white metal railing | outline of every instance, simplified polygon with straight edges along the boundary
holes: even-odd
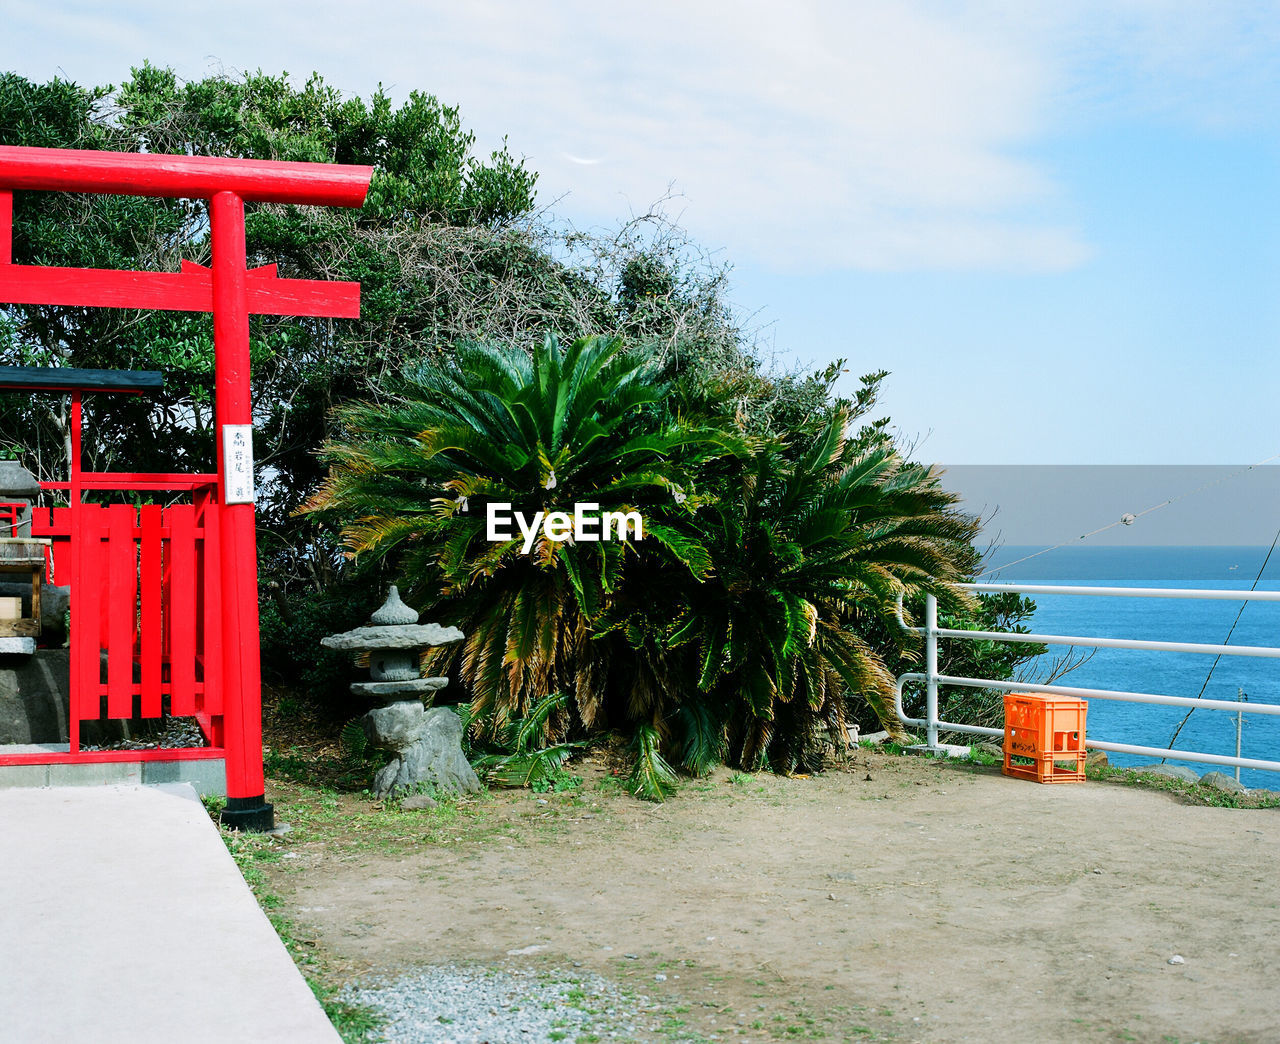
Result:
[[[898,599],[898,621],[904,630],[925,636],[925,672],[908,672],[896,679],[895,712],[903,724],[926,728],[926,748],[937,749],[939,731],[1003,738],[1002,729],[942,721],[938,717],[938,691],[942,685],[1039,693],[1250,714],[1280,716],[1280,704],[1263,704],[1067,686],[991,680],[944,675],[938,673],[938,638],[1025,642],[1049,645],[1146,650],[1280,659],[1280,648],[1118,639],[1007,632],[995,632],[940,628],[937,622],[937,602],[934,596],[926,595],[923,627],[909,627],[902,614],[902,597]],[[1091,596],[1280,602],[1280,591],[1264,591],[1134,588],[971,583],[956,585],[968,591],[988,593],[1005,592]],[[1118,753],[1280,772],[1280,762],[1274,761],[1085,739],[1087,748]],[[903,706],[903,685],[912,681],[926,684],[925,718],[908,717]]]

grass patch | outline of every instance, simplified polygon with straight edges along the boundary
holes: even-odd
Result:
[[[608,774],[598,779],[596,783],[597,789],[603,794],[609,796],[619,796],[626,793],[625,783],[624,779],[617,775],[613,774]]]
[[[985,767],[1003,767],[1003,757],[983,748],[972,746],[967,759],[969,763]]]
[[[1175,794],[1190,804],[1226,808],[1280,808],[1280,794],[1269,792],[1249,792],[1241,794],[1230,793],[1202,783],[1142,771],[1140,768],[1086,765],[1086,779],[1128,785]]]
[[[1086,780],[1132,786],[1172,794],[1192,805],[1226,808],[1280,808],[1280,793],[1267,790],[1257,790],[1239,794],[1227,792],[1206,784],[1145,771],[1142,767],[1119,767],[1085,763]],[[1002,768],[1004,756],[975,745],[964,759],[938,759],[986,768]],[[870,744],[864,741],[859,746],[881,751],[886,754],[906,756],[902,745],[894,743]],[[1074,768],[1074,763],[1063,763],[1066,768]]]
[[[314,941],[302,937],[290,920],[272,911],[283,904],[281,898],[271,891],[261,865],[278,861],[282,856],[279,839],[269,835],[237,832],[221,829],[220,833],[240,872],[334,1027],[346,1044],[362,1044],[382,1038],[372,1036],[386,1021],[372,1008],[337,1000],[338,988],[326,982],[323,962],[314,949]]]
[[[579,775],[572,775],[562,768],[558,768],[551,774],[534,779],[528,787],[535,793],[543,794],[550,793],[562,793],[580,789],[583,783],[583,777]]]
[[[427,845],[446,845],[481,840],[492,835],[499,825],[489,815],[496,803],[487,793],[462,797],[439,797],[435,808],[403,811],[398,801],[376,801],[366,794],[356,795],[320,787],[280,782],[272,790],[277,806],[277,818],[288,822],[292,828],[287,840],[291,844],[318,842],[338,853],[378,851],[386,853],[401,853]]]

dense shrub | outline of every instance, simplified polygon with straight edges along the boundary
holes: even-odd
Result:
[[[687,394],[680,415],[671,410],[673,390],[651,357],[626,353],[617,339],[583,338],[564,349],[551,336],[530,356],[515,347],[464,345],[451,357],[414,369],[383,402],[340,411],[345,438],[325,447],[331,475],[308,507],[345,519],[344,539],[357,556],[393,557],[411,592],[468,635],[461,650],[442,649],[471,691],[474,722],[496,734],[555,691],[573,694],[545,723],[548,742],[614,727],[633,737],[637,756],[636,789],[656,798],[669,783],[669,761],[699,773],[715,762],[786,770],[812,762],[815,727],[843,728],[848,700],[867,700],[889,727],[892,680],[881,654],[864,637],[864,624],[885,622],[899,593],[934,592],[958,608],[967,602],[953,589],[975,528],[927,468],[906,464],[883,438],[850,439],[845,410],[800,426],[786,437],[744,434],[745,424],[725,423],[718,399],[699,403]],[[638,542],[575,542],[538,536],[526,554],[517,540],[486,540],[485,506],[497,500],[529,515],[588,503],[642,514],[646,539]]]

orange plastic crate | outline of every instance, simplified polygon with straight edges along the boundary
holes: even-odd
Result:
[[[1029,779],[1043,784],[1084,781],[1086,701],[1077,698],[1021,693],[1007,693],[1004,698],[1005,720],[1003,773],[1012,777]]]

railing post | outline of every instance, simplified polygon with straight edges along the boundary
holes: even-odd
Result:
[[[1243,710],[1237,712],[1236,716],[1236,731],[1235,754],[1237,761],[1242,758],[1242,744]],[[1242,702],[1248,699],[1242,688],[1238,687],[1238,701]],[[1234,771],[1234,777],[1237,783],[1240,782],[1241,769],[1238,763]]]
[[[933,594],[925,594],[925,620],[927,692],[926,697],[926,745],[930,750],[938,747],[938,649],[937,626],[937,600]]]

